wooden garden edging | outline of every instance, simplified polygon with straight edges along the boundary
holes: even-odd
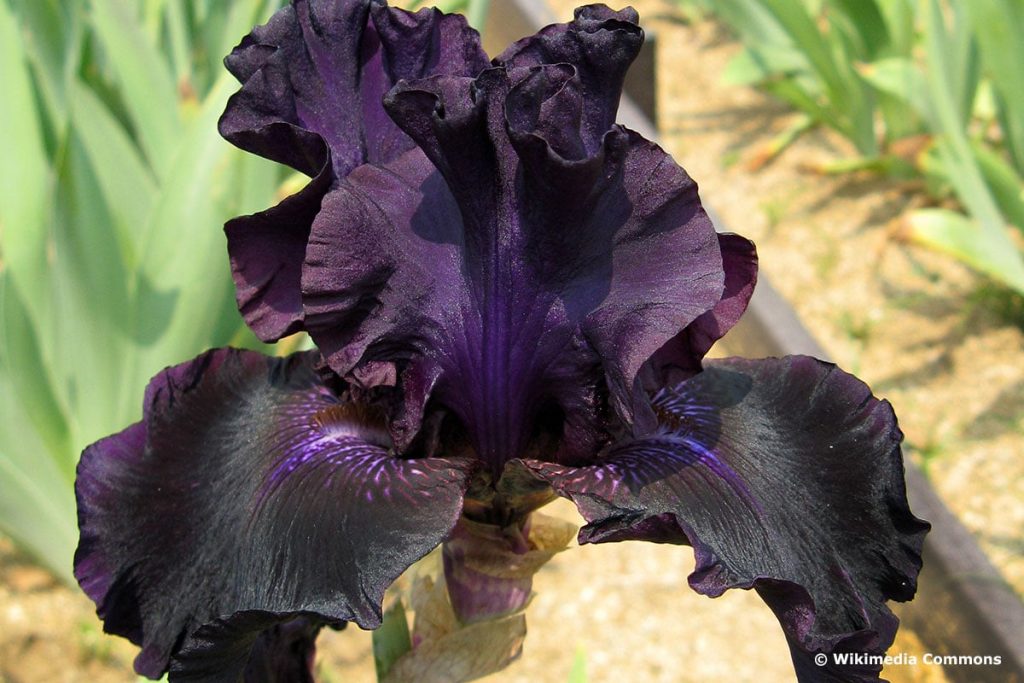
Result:
[[[944,505],[917,467],[908,462],[906,466],[907,493],[914,513],[934,525],[926,541],[918,594],[912,603],[894,606],[905,626],[917,634],[928,652],[937,655],[992,655],[1001,657],[1001,666],[947,666],[945,672],[950,680],[966,683],[1024,683],[1024,604],[976,543],[972,535]],[[725,338],[730,351],[750,358],[804,353],[823,359],[829,358],[762,272],[745,317]],[[628,74],[617,120],[651,140],[658,140],[655,124],[655,41],[649,40]],[[544,0],[494,0],[483,35],[489,54],[495,54],[514,40],[533,33],[555,20]],[[723,223],[709,207],[709,214],[720,231],[726,231]]]

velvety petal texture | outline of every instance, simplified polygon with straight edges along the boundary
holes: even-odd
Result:
[[[302,262],[304,258],[311,225],[321,206],[322,199],[333,182],[333,176],[325,169],[304,188],[270,209],[250,215],[234,218],[226,223],[225,228],[238,308],[247,324],[261,340],[270,342],[303,330],[303,321],[300,285]]]
[[[173,680],[234,681],[244,672],[250,680],[282,680],[274,672],[307,672],[315,635],[322,625],[338,627],[351,620],[368,629],[380,624],[380,604],[385,588],[406,568],[441,542],[458,520],[470,467],[467,462],[435,459],[399,460],[391,455],[388,435],[371,409],[340,398],[321,384],[312,368],[312,353],[272,359],[253,352],[221,349],[161,373],[148,387],[143,421],[90,447],[82,455],[76,485],[81,535],[74,571],[83,589],[95,601],[107,632],[125,636],[143,648],[135,663],[138,672],[155,678],[170,667]]]
[[[718,234],[725,275],[725,284],[721,299],[708,311],[700,316],[656,352],[646,364],[643,378],[645,389],[653,393],[662,387],[682,381],[700,371],[702,360],[715,343],[735,325],[746,310],[756,284],[758,263],[755,245],[749,240],[737,234]]]
[[[577,68],[582,99],[579,133],[583,144],[589,153],[599,150],[603,136],[614,124],[626,72],[642,47],[644,34],[638,23],[638,14],[631,8],[615,11],[604,5],[589,5],[575,9],[573,22],[547,26],[536,34],[519,40],[494,59],[494,63],[511,69],[561,63],[572,64]]]
[[[398,80],[423,78],[436,74],[474,76],[489,65],[476,31],[468,26],[462,15],[446,15],[430,7],[415,13],[388,7],[384,0],[296,0],[276,13],[266,25],[255,28],[224,61],[228,69],[244,86],[230,100],[219,124],[224,137],[243,149],[290,166],[312,177],[321,171],[326,152],[338,179],[363,163],[385,163],[415,146],[388,117],[380,104],[383,96]]]
[[[812,654],[845,651],[881,653],[892,643],[898,621],[885,605],[886,599],[909,600],[915,593],[922,540],[929,526],[912,515],[907,505],[900,445],[902,437],[889,403],[875,399],[866,385],[831,365],[806,356],[756,361],[733,359],[710,361],[703,372],[657,396],[653,405],[661,423],[655,432],[618,443],[594,465],[578,468],[526,460],[524,466],[575,502],[589,523],[580,532],[581,543],[636,539],[693,545],[698,565],[688,580],[696,591],[715,597],[730,588],[755,588],[779,618],[785,630],[801,680],[876,680],[879,669],[830,671],[812,664]]]
[[[238,147],[284,164],[314,178],[309,187],[268,211],[235,219],[226,226],[240,309],[251,327],[263,340],[274,340],[301,329],[300,269],[311,222],[330,186],[362,163],[386,163],[416,146],[391,120],[381,105],[382,96],[399,80],[421,78],[440,73],[473,76],[489,65],[476,33],[460,15],[445,15],[432,8],[414,13],[388,7],[383,0],[296,0],[276,13],[266,25],[255,28],[224,61],[244,87],[230,99],[219,124],[222,135]]]
[[[703,314],[684,330],[680,338],[685,338],[690,357],[699,359],[704,357],[715,343],[736,324],[746,310],[756,285],[758,260],[754,243],[744,237],[734,234],[718,234],[718,240],[722,255],[725,278],[724,288],[721,299],[714,305],[713,309]]]
[[[405,414],[395,419],[393,433],[400,448],[415,434],[427,399],[432,398],[456,415],[475,453],[497,472],[507,460],[528,454],[540,414],[557,415],[578,434],[586,434],[598,413],[629,419],[638,369],[657,349],[723,298],[724,276],[718,238],[699,201],[695,183],[662,149],[623,127],[610,125],[594,147],[585,121],[592,98],[607,99],[598,109],[614,112],[619,92],[588,91],[598,78],[588,70],[622,71],[634,52],[593,50],[590,62],[487,70],[475,79],[442,76],[398,85],[385,99],[386,109],[427,155],[433,166],[408,157],[382,168],[363,166],[326,197],[311,234],[302,278],[306,326],[334,371],[359,381],[363,369],[389,363],[405,397]],[[571,452],[569,459],[589,458],[595,448],[592,442]],[[608,406],[592,405],[599,394]],[[578,35],[602,37],[607,30]]]
[[[644,31],[638,26],[638,14],[631,7],[616,11],[604,5],[589,5],[575,9],[575,20],[566,24],[554,24],[512,45],[493,61],[508,67],[528,67],[546,64],[569,63],[577,66],[581,82],[582,108],[580,125],[581,141],[590,153],[599,148],[604,135],[614,123],[620,95],[627,69],[642,47]],[[663,386],[670,381],[678,381],[699,371],[701,360],[715,342],[734,326],[746,308],[756,283],[757,257],[753,243],[737,234],[721,234],[719,240],[726,280],[722,297],[712,310],[701,315],[657,352],[650,362],[652,382],[647,382],[650,388]]]
[[[257,611],[238,612],[227,619],[218,619],[201,627],[189,637],[185,646],[172,660],[170,679],[177,681],[238,681],[240,672],[243,683],[314,683],[313,668],[315,653],[315,640],[325,621],[322,615],[313,614],[296,616],[289,618],[277,613]],[[328,625],[338,629],[344,625],[327,621]]]

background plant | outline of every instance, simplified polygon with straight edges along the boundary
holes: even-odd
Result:
[[[73,479],[81,447],[141,417],[141,389],[158,370],[214,346],[262,347],[244,325],[236,309],[221,225],[231,217],[264,209],[293,191],[302,178],[285,177],[279,166],[237,150],[219,137],[216,122],[237,83],[223,68],[222,59],[251,27],[264,22],[285,0],[0,0],[0,79],[7,88],[0,106],[0,127],[8,136],[8,148],[0,160],[0,530],[62,579],[71,581],[71,557],[78,539]],[[490,0],[416,1],[405,6],[442,5],[444,11],[464,11],[473,25],[484,25]],[[286,351],[303,342],[293,339],[281,343]]]
[[[274,165],[238,151],[218,138],[216,122],[236,84],[219,64],[238,38],[271,14],[280,0],[1,0],[0,9],[0,79],[6,86],[0,105],[0,127],[8,138],[0,163],[0,528],[59,576],[69,581],[77,532],[73,479],[81,447],[140,418],[141,388],[159,369],[215,345],[254,345],[235,308],[221,225],[227,218],[271,206],[282,176]]]
[[[1024,75],[1018,66],[1024,62],[1024,4],[1019,0],[725,0],[712,2],[690,0],[680,3],[713,13],[738,35],[744,47],[724,73],[727,82],[758,85],[796,108],[803,114],[755,157],[755,167],[780,151],[811,125],[825,125],[849,139],[860,158],[834,164],[825,171],[867,170],[897,176],[922,178],[934,202],[950,206],[917,210],[907,217],[912,237],[923,244],[946,252],[1024,295],[1024,267],[1018,235],[1024,224]]]

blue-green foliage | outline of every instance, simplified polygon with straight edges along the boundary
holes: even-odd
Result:
[[[82,447],[141,418],[142,393],[149,378],[168,364],[183,361],[212,346],[257,344],[245,330],[234,303],[222,226],[227,218],[271,206],[282,176],[274,165],[237,151],[218,137],[216,123],[228,96],[238,87],[221,65],[221,59],[250,28],[266,19],[281,0],[0,0],[0,80],[4,85],[0,121],[7,142],[0,169],[0,529],[62,578],[69,579],[77,532],[73,490],[74,470]]]

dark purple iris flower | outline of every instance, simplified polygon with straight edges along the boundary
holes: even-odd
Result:
[[[314,638],[321,627],[379,626],[384,590],[414,562],[442,543],[453,603],[465,621],[522,606],[530,582],[493,583],[459,565],[478,541],[522,546],[532,510],[560,495],[574,500],[587,522],[579,542],[641,540],[692,545],[698,562],[689,584],[710,597],[735,587],[757,590],[783,624],[800,680],[877,680],[878,668],[834,670],[813,665],[814,653],[886,651],[898,624],[885,602],[913,597],[926,525],[911,514],[906,501],[899,431],[892,409],[854,377],[813,358],[701,361],[707,350],[741,317],[756,280],[756,254],[749,240],[715,233],[689,176],[661,148],[614,122],[623,78],[643,39],[634,11],[587,6],[568,24],[550,26],[489,61],[463,18],[426,9],[413,15],[376,0],[296,0],[244,39],[225,63],[242,84],[221,119],[221,131],[232,143],[311,175],[309,186],[266,212],[234,219],[226,226],[240,309],[251,327],[266,341],[305,329],[319,350],[280,358],[222,348],[160,373],[147,388],[142,421],[85,449],[77,481],[81,537],[74,572],[109,630],[141,645],[137,672],[185,681],[309,681]]]

